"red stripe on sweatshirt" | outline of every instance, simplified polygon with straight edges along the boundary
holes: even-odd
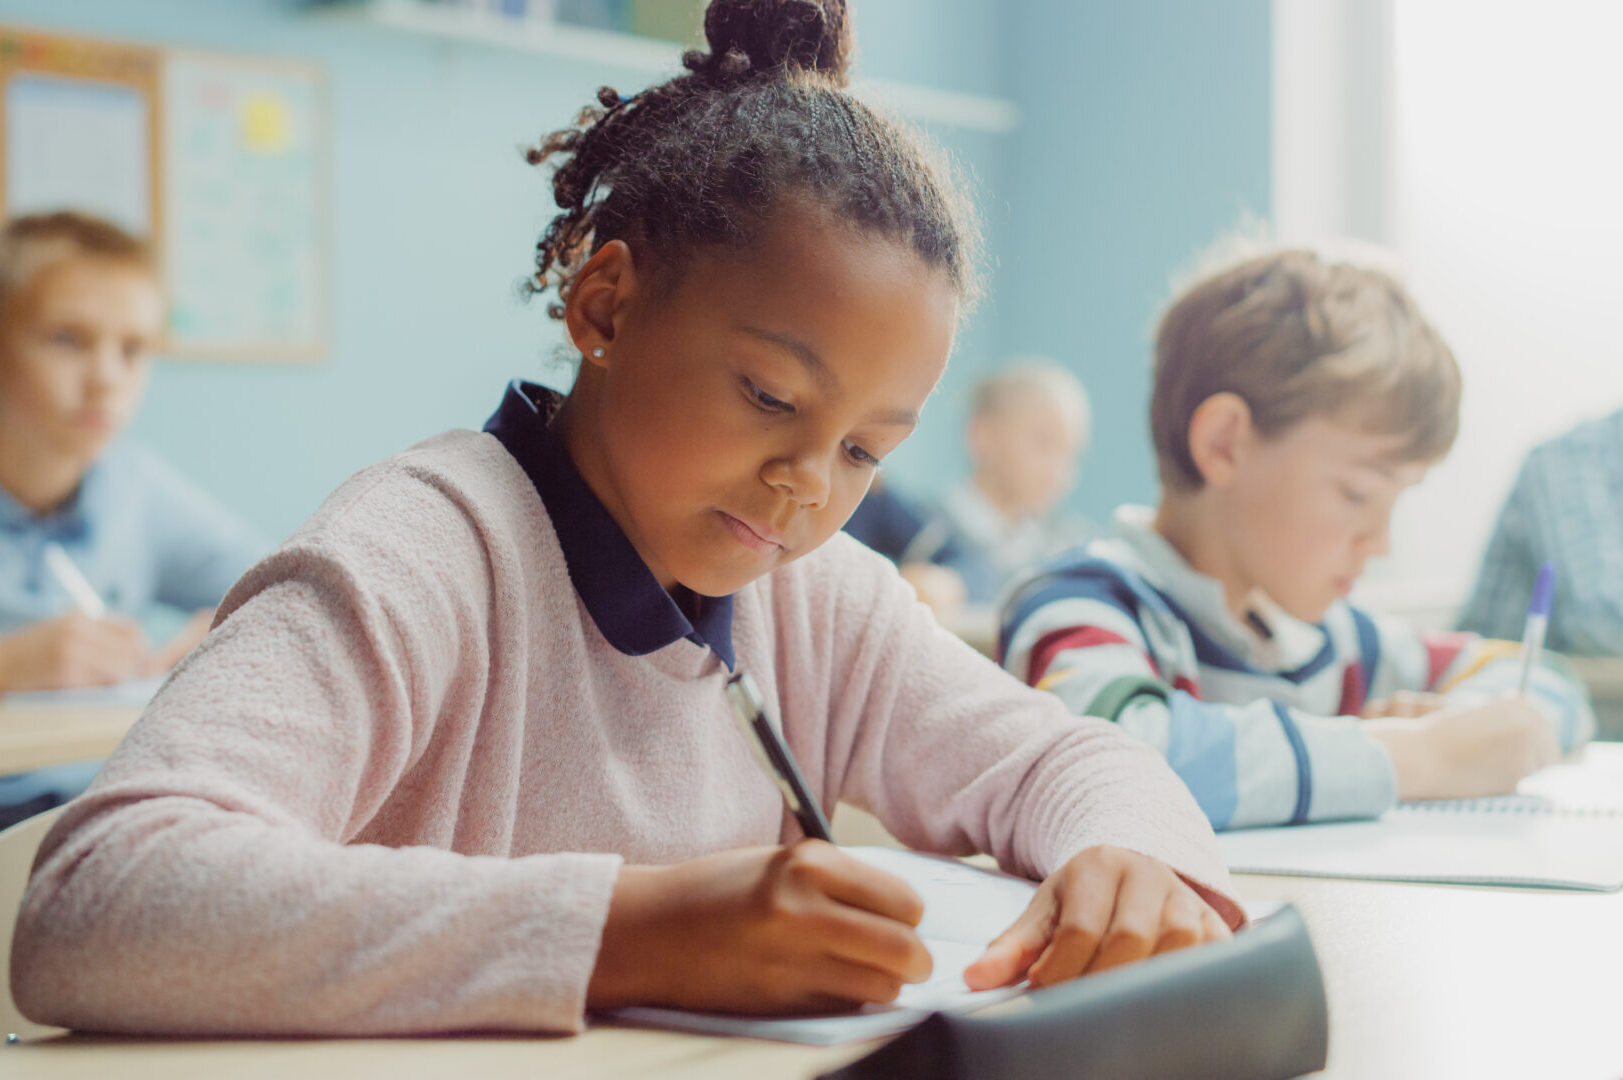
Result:
[[[1437,685],[1444,673],[1473,638],[1471,634],[1463,632],[1449,632],[1425,635],[1423,640],[1428,653],[1429,663],[1428,689]]]
[[[1043,679],[1054,658],[1063,651],[1106,645],[1130,645],[1127,639],[1111,631],[1096,626],[1079,626],[1063,628],[1049,633],[1040,638],[1031,651],[1028,667],[1028,684],[1035,685]],[[1153,660],[1146,654],[1141,653],[1152,669],[1159,675]]]
[[[1336,715],[1347,716],[1359,716],[1367,700],[1367,690],[1364,681],[1361,664],[1354,663],[1347,666],[1343,675],[1342,697]]]

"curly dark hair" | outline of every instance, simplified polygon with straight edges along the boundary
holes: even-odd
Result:
[[[556,286],[559,294],[548,313],[560,319],[573,276],[591,255],[610,240],[623,239],[663,269],[679,267],[683,255],[699,245],[745,246],[771,209],[787,198],[802,198],[835,212],[840,219],[909,245],[926,264],[945,270],[967,310],[977,296],[977,226],[949,166],[915,134],[858,101],[844,89],[851,41],[846,0],[711,0],[704,19],[710,51],[691,50],[682,57],[685,73],[627,99],[605,86],[572,127],[554,132],[525,154],[531,165],[557,161],[551,185],[559,213],[537,243],[536,270],[525,286],[532,295]]]

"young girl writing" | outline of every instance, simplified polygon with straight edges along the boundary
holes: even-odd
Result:
[[[539,244],[537,285],[561,284],[559,312],[584,363],[569,397],[514,383],[483,433],[450,432],[359,475],[228,595],[215,628],[45,843],[16,934],[12,982],[22,1011],[44,1022],[123,1031],[369,1033],[501,1028],[577,1031],[586,1008],[648,1003],[722,1010],[793,1011],[889,1000],[930,966],[914,927],[921,903],[903,883],[799,832],[729,716],[723,685],[731,669],[747,670],[764,690],[818,799],[866,806],[907,844],[941,852],[991,851],[1006,868],[1044,880],[1031,908],[968,972],[974,986],[1051,982],[1224,935],[1242,919],[1199,808],[1151,750],[1017,682],[940,629],[885,560],[835,532],[867,489],[876,462],[904,439],[940,375],[971,283],[970,237],[953,191],[907,136],[841,91],[848,15],[840,0],[714,0],[705,18],[711,53],[687,57],[688,73],[626,101],[613,94],[530,156],[560,163],[552,187],[562,210]]]

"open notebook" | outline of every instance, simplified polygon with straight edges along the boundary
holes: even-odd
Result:
[[[786,1018],[753,1017],[650,1007],[632,1007],[596,1014],[599,1020],[717,1035],[746,1036],[789,1042],[834,1045],[892,1034],[910,1028],[936,1011],[969,1012],[1025,993],[1025,985],[978,992],[969,991],[961,975],[986,946],[1024,911],[1037,887],[1030,881],[978,868],[957,860],[891,848],[851,846],[844,851],[908,882],[924,901],[925,911],[918,930],[935,963],[928,981],[903,988],[896,1002],[835,1014]],[[1245,907],[1253,921],[1280,911],[1278,902],[1246,903]]]
[[[1614,892],[1623,887],[1623,744],[1590,745],[1580,760],[1556,765],[1524,780],[1517,794],[1491,798],[1404,803],[1375,820],[1234,831],[1220,834],[1219,843],[1233,872],[1439,883],[1521,886]]]
[[[1019,994],[1019,987],[972,993],[963,983],[962,972],[979,956],[989,942],[1011,924],[1027,906],[1036,887],[1031,882],[946,859],[910,851],[876,847],[846,847],[846,852],[909,883],[924,901],[925,909],[918,931],[934,961],[931,977],[924,983],[905,986],[895,1002],[837,1014],[787,1018],[762,1018],[636,1006],[601,1014],[600,1018],[639,1025],[722,1035],[738,1035],[792,1042],[831,1045],[891,1034],[914,1025],[935,1010],[972,1010]]]

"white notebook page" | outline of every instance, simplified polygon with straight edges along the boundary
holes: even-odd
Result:
[[[903,850],[875,847],[847,847],[844,851],[909,883],[924,901],[925,909],[918,931],[935,963],[927,982],[905,986],[895,1002],[837,1014],[787,1018],[769,1018],[693,1012],[653,1007],[632,1007],[601,1014],[615,1021],[711,1034],[747,1036],[828,1046],[902,1031],[938,1010],[973,1010],[1024,992],[1018,987],[972,993],[963,982],[962,971],[980,955],[987,944],[1022,914],[1036,888],[1031,882],[987,871],[960,862]]]
[[[1231,870],[1237,872],[1465,884],[1489,884],[1611,891],[1623,888],[1623,745],[1601,744],[1590,746],[1579,759],[1554,766],[1524,780],[1517,794],[1495,798],[1403,804],[1376,820],[1235,831],[1220,834],[1219,842]]]

